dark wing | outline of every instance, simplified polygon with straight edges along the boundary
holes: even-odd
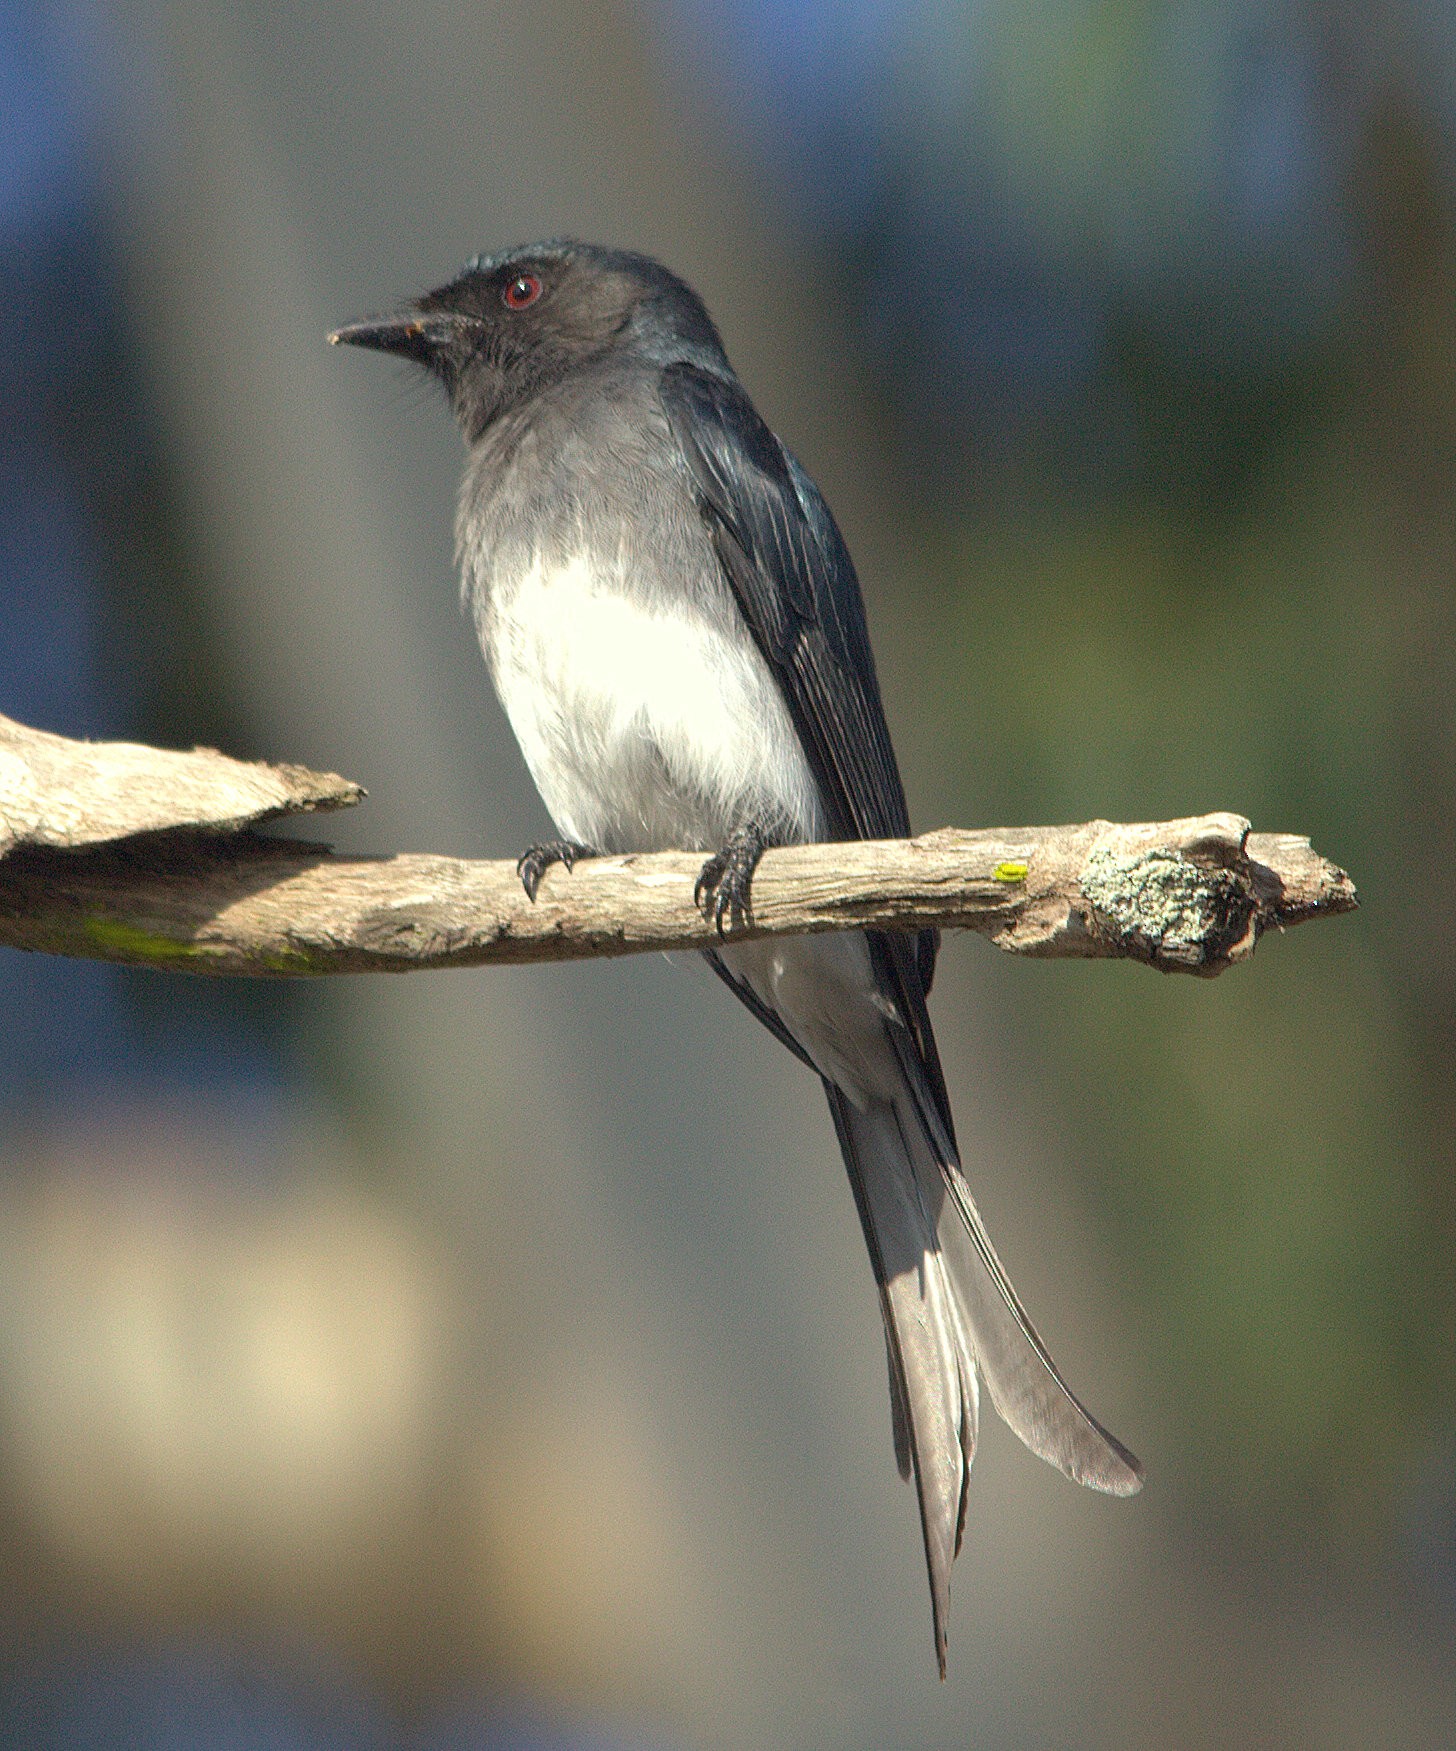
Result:
[[[820,493],[763,422],[739,384],[680,362],[662,372],[661,397],[676,439],[692,474],[719,558],[755,639],[778,679],[824,798],[834,838],[905,837],[909,830],[903,788],[884,718],[860,593],[850,554]]]
[[[884,715],[857,577],[849,552],[821,493],[760,418],[739,383],[683,362],[665,367],[660,379],[661,402],[696,487],[700,506],[723,570],[752,633],[779,685],[822,794],[831,838],[901,838],[910,834],[905,795]],[[937,947],[936,932],[923,932],[918,942],[919,986],[928,990]]]

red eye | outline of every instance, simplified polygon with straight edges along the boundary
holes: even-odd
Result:
[[[503,300],[507,307],[513,310],[520,310],[533,303],[541,295],[542,283],[537,275],[530,273],[524,273],[516,277],[505,286],[502,293]]]

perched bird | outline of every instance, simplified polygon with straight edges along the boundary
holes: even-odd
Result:
[[[871,931],[734,943],[758,857],[775,843],[907,836],[907,804],[885,721],[854,564],[822,495],[751,405],[701,299],[679,278],[645,255],[556,240],[473,260],[452,280],[399,312],[340,328],[330,339],[398,355],[428,370],[445,388],[468,447],[455,532],[463,587],[495,685],[560,839],[529,849],[519,867],[532,899],[548,865],[592,854],[692,848],[706,853],[697,895],[721,933],[707,960],[745,1005],[823,1081],[879,1289],[887,1343],[896,1459],[918,1490],[941,1676],[945,1671],[949,1573],[961,1543],[982,1376],[1000,1415],[1031,1449],[1084,1485],[1122,1496],[1140,1488],[1140,1465],[1075,1399],[1029,1321],[988,1238],[964,1176],[926,1001],[938,944],[934,935]]]

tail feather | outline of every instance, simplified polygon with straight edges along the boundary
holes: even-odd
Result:
[[[1029,1449],[1084,1486],[1121,1497],[1137,1493],[1144,1480],[1143,1468],[1135,1456],[1093,1417],[1067,1384],[1031,1322],[993,1246],[963,1174],[954,1142],[947,1134],[919,1058],[907,1036],[900,1034],[896,1042],[914,1117],[905,1126],[910,1136],[922,1139],[922,1149],[909,1151],[912,1168],[923,1181],[930,1161],[942,1187],[938,1195],[925,1194],[939,1212],[935,1229],[976,1358],[998,1413]]]
[[[1136,1458],[1092,1417],[1066,1384],[1031,1324],[989,1239],[916,1056],[904,1053],[905,1092],[892,1101],[871,1100],[861,1109],[831,1082],[824,1083],[878,1283],[886,1334],[897,1463],[916,1483],[931,1588],[937,1658],[944,1677],[951,1564],[962,1543],[970,1471],[977,1439],[978,1373],[983,1374],[997,1411],[1029,1448],[1081,1484],[1112,1494],[1129,1496],[1142,1486],[1142,1470]]]
[[[954,1161],[941,1164],[948,1196],[937,1234],[970,1331],[976,1357],[999,1415],[1027,1446],[1079,1484],[1120,1497],[1140,1490],[1145,1475],[1138,1459],[1091,1415],[1065,1382],[1027,1316],[993,1248],[964,1179]]]
[[[945,1675],[950,1571],[963,1537],[970,1470],[977,1438],[978,1394],[974,1360],[966,1341],[962,1319],[917,1176],[905,1170],[909,1152],[896,1108],[878,1101],[859,1111],[837,1087],[825,1084],[880,1292],[888,1354],[897,1461],[904,1477],[914,1471],[932,1598],[936,1650],[941,1676]]]
[[[892,1341],[888,1318],[886,1313],[886,1353],[891,1406],[893,1446],[897,1469],[902,1480],[909,1482],[912,1476],[913,1457],[909,1407],[903,1373],[896,1347]]]
[[[897,1464],[917,1489],[931,1591],[938,1662],[944,1676],[950,1571],[964,1532],[969,1476],[977,1440],[978,1374],[984,1376],[997,1411],[1027,1446],[1081,1484],[1125,1496],[1139,1489],[1143,1475],[1136,1459],[1089,1414],[1069,1389],[1026,1315],[989,1239],[961,1170],[948,1101],[916,963],[905,938],[870,932],[811,938],[790,944],[743,944],[715,951],[714,966],[757,1016],[822,1076],[869,1251],[884,1319]]]

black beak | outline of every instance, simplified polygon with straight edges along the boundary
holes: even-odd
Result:
[[[348,344],[394,354],[426,366],[431,365],[442,350],[457,337],[463,318],[453,313],[423,313],[416,311],[406,311],[394,316],[373,318],[343,326],[329,335],[330,345]]]

